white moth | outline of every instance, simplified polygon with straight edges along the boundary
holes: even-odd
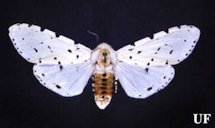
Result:
[[[174,77],[174,68],[171,66],[179,63],[189,56],[193,50],[200,36],[200,30],[193,26],[183,25],[179,27],[175,27],[169,28],[168,33],[163,31],[156,33],[152,40],[148,37],[135,42],[134,45],[128,45],[116,51],[109,45],[105,43],[102,43],[92,50],[80,44],[75,44],[73,40],[63,36],[58,36],[53,32],[47,29],[43,30],[38,26],[23,23],[21,24],[15,24],[9,28],[9,34],[14,46],[20,55],[30,63],[34,63],[33,70],[34,74],[41,84],[58,94],[65,97],[70,97],[78,95],[82,93],[90,77],[92,76],[93,81],[92,85],[96,104],[101,109],[105,109],[110,102],[112,97],[113,87],[115,80],[119,80],[123,89],[128,96],[133,98],[142,99],[146,98],[166,87]]]

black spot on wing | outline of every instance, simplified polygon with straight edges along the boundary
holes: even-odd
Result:
[[[57,84],[56,83],[56,88],[59,89],[61,89],[61,86]]]
[[[37,75],[35,76],[39,79],[41,78]]]
[[[32,48],[36,51],[34,52],[38,52],[39,51],[35,48]]]
[[[133,48],[129,48],[131,49],[128,49],[128,51],[133,51]]]
[[[145,68],[145,70],[148,74],[149,69],[150,68]]]
[[[137,54],[139,54],[143,51],[138,51]]]
[[[63,68],[63,66],[61,65],[59,67],[61,71]]]
[[[60,72],[63,68],[63,67],[60,61],[58,61],[59,66],[60,70]]]
[[[165,64],[168,65],[168,61],[167,59]]]
[[[79,55],[76,55],[76,58],[79,59]]]
[[[67,50],[69,51],[67,52],[72,53],[72,50],[70,49]]]
[[[150,88],[147,88],[147,92],[148,91],[152,90],[152,87],[148,87]]]
[[[39,63],[42,63],[42,61],[40,57],[39,59]]]
[[[170,54],[172,54],[173,50],[172,51],[171,49]]]
[[[129,59],[132,59],[132,56],[129,56]]]

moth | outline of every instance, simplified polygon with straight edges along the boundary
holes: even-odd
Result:
[[[33,69],[33,73],[42,85],[60,95],[66,97],[70,97],[78,95],[82,93],[90,78],[92,75],[92,88],[94,95],[95,102],[100,109],[105,109],[111,101],[114,88],[114,84],[117,79],[119,81],[126,94],[130,97],[138,99],[143,99],[148,97],[166,87],[174,77],[175,72],[172,66],[181,62],[191,54],[198,41],[200,35],[200,31],[197,27],[190,25],[182,25],[179,27],[175,27],[169,28],[167,32],[162,31],[154,34],[152,39],[148,37],[134,42],[134,45],[127,45],[116,51],[109,45],[106,43],[101,43],[93,50],[81,44],[77,44],[72,40],[62,35],[58,36],[53,32],[46,29],[42,30],[39,26],[26,24],[26,23],[12,25],[9,29],[9,36],[14,46],[20,55],[29,62],[34,64]]]

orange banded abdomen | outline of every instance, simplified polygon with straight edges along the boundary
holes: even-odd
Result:
[[[102,106],[106,107],[110,102],[112,97],[113,88],[114,76],[112,73],[102,73],[104,74],[99,73],[95,73],[93,77],[93,85],[92,83],[94,96],[95,101],[98,106]]]
[[[106,73],[102,74],[96,73],[95,75],[94,73],[93,80],[93,89],[94,95],[108,95],[112,96],[113,88],[113,74],[109,73]]]

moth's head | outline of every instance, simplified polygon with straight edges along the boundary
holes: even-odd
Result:
[[[102,49],[106,49],[113,50],[111,46],[108,44],[104,42],[100,44],[96,47]]]
[[[94,61],[92,62],[96,62],[101,66],[107,66],[111,63],[115,63],[116,59],[116,54],[114,50],[113,50],[111,46],[106,43],[101,43],[101,44],[97,46],[95,50],[94,50],[92,54],[92,58],[90,58]]]

